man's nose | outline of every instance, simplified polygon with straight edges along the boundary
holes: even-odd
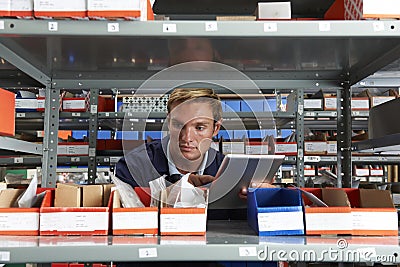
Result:
[[[192,142],[194,137],[194,133],[193,129],[190,128],[192,127],[186,127],[186,126],[182,128],[181,132],[180,136],[181,134],[181,139],[186,142]]]

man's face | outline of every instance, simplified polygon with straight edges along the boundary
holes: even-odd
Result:
[[[202,160],[204,154],[209,148],[212,141],[212,137],[217,134],[220,128],[220,122],[214,122],[211,104],[202,102],[187,101],[173,106],[169,115],[170,145],[171,153],[173,153],[174,160],[178,160],[182,163],[191,161]]]

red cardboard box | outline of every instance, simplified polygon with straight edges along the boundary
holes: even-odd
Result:
[[[15,94],[9,91],[0,88],[0,97],[1,101],[0,106],[0,135],[10,136],[14,136],[15,134]]]

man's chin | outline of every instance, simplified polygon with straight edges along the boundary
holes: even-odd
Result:
[[[188,160],[192,161],[197,160],[201,157],[201,155],[189,153],[183,152],[181,151],[182,154],[185,159]]]

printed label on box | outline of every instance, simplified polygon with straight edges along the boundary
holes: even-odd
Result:
[[[305,216],[306,220],[306,229],[315,231],[318,230],[322,231],[323,230],[352,230],[352,216],[350,212],[346,213],[307,213],[307,208],[306,210]],[[336,219],[340,217],[340,220]]]
[[[325,110],[336,110],[337,108],[337,98],[335,97],[336,98],[330,97],[328,97],[324,99],[324,104]]]
[[[87,10],[86,5],[86,0],[70,0],[66,1],[52,0],[35,0],[34,3],[34,10],[37,11],[85,11]]]
[[[23,231],[38,230],[39,228],[39,212],[22,212],[6,213],[0,212],[0,232],[5,231]]]
[[[370,169],[370,175],[373,176],[383,176],[383,169]]]
[[[67,155],[87,155],[89,150],[89,146],[87,145],[67,145]]]
[[[40,231],[70,231],[72,232],[77,231],[83,231],[108,230],[108,212],[53,212],[47,213],[40,213]]]
[[[304,176],[315,176],[316,174],[315,169],[304,169]]]
[[[91,11],[109,11],[136,10],[140,10],[140,1],[138,0],[133,0],[129,1],[123,0],[88,0],[88,10]]]
[[[389,230],[398,229],[398,220],[397,213],[395,210],[392,212],[355,212],[351,211],[353,224],[353,229],[360,230]]]
[[[160,232],[175,232],[177,233],[182,232],[206,232],[206,214],[161,214],[160,217],[161,224],[160,225]]]
[[[328,142],[327,145],[327,153],[330,154],[337,154],[337,143],[335,142]]]
[[[398,0],[379,0],[381,1],[373,0],[363,0],[363,13],[365,17],[391,18],[396,17],[396,18],[400,17],[400,6],[398,2]]]
[[[304,99],[304,108],[307,109],[321,109],[322,107],[322,99]]]
[[[226,154],[243,154],[244,152],[244,142],[224,142],[223,145],[223,153]]]
[[[9,0],[5,1],[0,1],[0,10],[3,11],[33,11],[33,0]]]
[[[305,142],[305,152],[320,152],[322,153],[327,151],[327,143],[325,142]]]
[[[280,143],[275,145],[275,153],[278,154],[292,153],[295,154],[297,153],[297,143]]]
[[[38,107],[38,100],[36,99],[17,99],[19,98],[15,99],[15,108],[28,109],[37,109]]]
[[[38,105],[38,109],[45,109],[45,99],[38,99],[37,101]]]
[[[78,100],[79,99],[75,100],[63,100],[63,108],[64,110],[79,109],[86,109],[86,101],[82,99],[83,100]]]
[[[369,176],[369,169],[364,169],[356,168],[355,173],[356,176]]]
[[[303,219],[303,212],[299,211],[295,211],[293,212],[272,212],[258,213],[257,217],[258,217],[259,232],[268,231],[274,231],[297,230],[304,230]]]
[[[367,99],[352,99],[351,102],[351,109],[354,110],[360,109],[362,110],[369,109],[369,100]]]
[[[268,154],[268,147],[265,143],[265,145],[246,145],[246,154],[254,155],[254,154],[258,155],[263,154]]]
[[[158,212],[154,211],[150,212],[113,212],[113,230],[124,229],[154,229],[158,228]]]
[[[382,104],[391,100],[395,99],[395,97],[391,97],[387,96],[388,97],[372,97],[372,107]]]

